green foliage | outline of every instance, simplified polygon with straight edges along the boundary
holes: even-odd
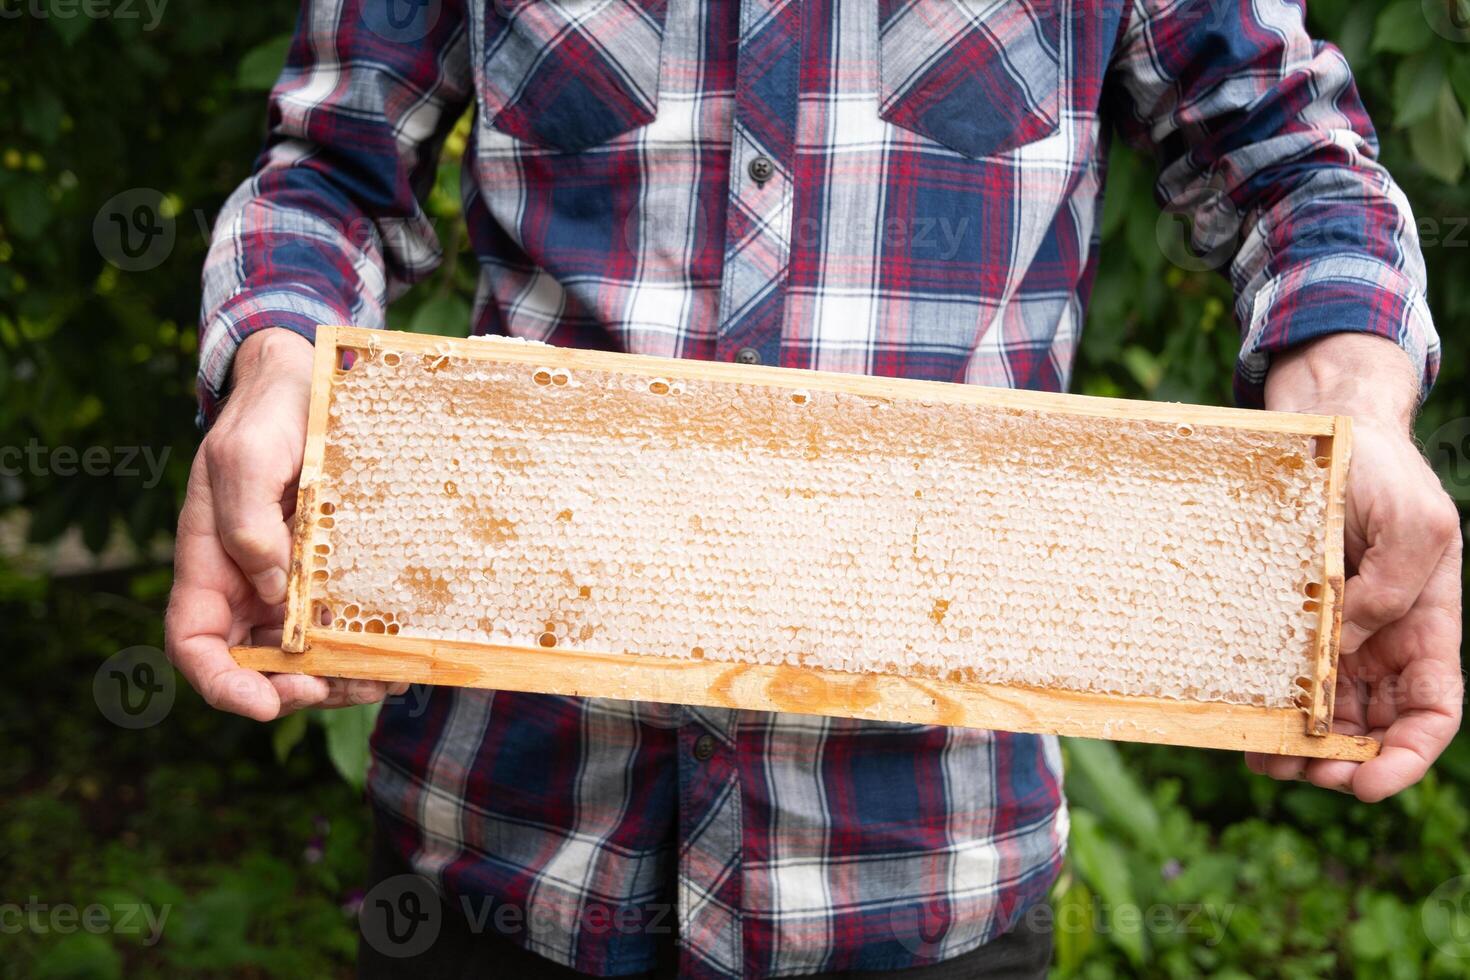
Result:
[[[215,712],[184,687],[162,724],[128,732],[108,724],[93,701],[91,679],[105,659],[123,647],[161,642],[160,608],[169,583],[143,572],[50,583],[37,578],[0,582],[0,612],[6,624],[7,648],[26,652],[12,661],[0,692],[0,859],[1,905],[41,905],[39,926],[16,929],[10,912],[0,933],[0,978],[233,976],[314,977],[346,975],[356,946],[355,905],[366,868],[368,812],[359,793],[336,776],[317,737],[282,762],[272,752],[270,728]],[[109,926],[95,932],[52,916],[54,909],[105,910]]]
[[[1437,947],[1420,918],[1447,910],[1461,930],[1470,925],[1466,908],[1448,909],[1432,893],[1445,881],[1470,873],[1463,774],[1433,773],[1417,787],[1378,807],[1365,807],[1346,797],[1301,784],[1276,785],[1252,778],[1236,756],[1067,739],[1068,794],[1073,814],[1070,863],[1055,889],[1058,977],[1325,977],[1460,977],[1466,974],[1466,961]],[[1463,739],[1455,745],[1449,771],[1470,761],[1470,747]],[[1235,787],[1228,802],[1216,794],[1221,786]],[[1433,934],[1439,940],[1451,935],[1449,922]]]
[[[165,460],[157,487],[142,476],[62,474],[57,466],[0,478],[0,517],[22,515],[35,542],[75,532],[94,550],[121,536],[144,546],[170,533],[195,443],[192,390],[199,275],[211,219],[259,150],[266,89],[282,60],[297,2],[170,4],[163,19],[7,16],[0,28],[0,447],[144,447]],[[168,570],[154,566],[110,579],[53,581],[0,564],[0,609],[13,671],[0,696],[0,903],[33,894],[53,903],[164,904],[174,909],[160,944],[121,933],[0,933],[0,976],[338,975],[348,973],[354,938],[349,910],[363,870],[366,812],[358,795],[371,709],[257,726],[213,712],[185,689],[165,725],[124,733],[102,722],[86,686],[103,657],[140,642],[158,643]],[[1072,857],[1054,892],[1059,977],[1464,977],[1470,960],[1446,938],[1467,933],[1453,879],[1468,874],[1470,743],[1463,737],[1422,785],[1377,808],[1319,790],[1252,778],[1234,755],[1072,741],[1066,746],[1073,817]],[[1383,158],[1415,205],[1431,279],[1431,303],[1448,352],[1438,389],[1418,423],[1421,436],[1469,413],[1464,347],[1470,336],[1470,189],[1462,184],[1470,149],[1470,39],[1425,16],[1438,3],[1470,13],[1468,0],[1311,0],[1314,29],[1344,49],[1379,128]],[[1160,248],[1151,163],[1118,149],[1110,166],[1101,266],[1072,388],[1085,394],[1226,403],[1237,341],[1228,286],[1218,275],[1175,266]],[[392,327],[465,332],[475,274],[457,207],[462,125],[452,139],[427,205],[453,262],[392,307]],[[176,241],[153,267],[126,272],[103,259],[93,221],[111,197],[149,188]]]
[[[379,703],[315,712],[325,732],[327,753],[338,774],[355,788],[361,789],[365,783],[370,761],[368,742],[380,708]]]

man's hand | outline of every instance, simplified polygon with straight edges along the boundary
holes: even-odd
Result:
[[[335,681],[295,674],[266,675],[239,667],[228,652],[231,645],[280,643],[290,550],[290,527],[304,450],[313,356],[312,344],[287,330],[269,329],[249,336],[236,354],[231,397],[194,459],[176,537],[175,578],[165,622],[165,644],[169,658],[211,706],[263,721],[309,706],[334,707],[379,701],[390,689],[374,681]]]
[[[1265,406],[1274,410],[1353,416],[1353,445],[1347,484],[1345,546],[1347,569],[1334,731],[1380,737],[1384,746],[1378,758],[1362,763],[1246,753],[1251,770],[1280,779],[1304,778],[1316,785],[1352,793],[1365,802],[1377,802],[1416,783],[1450,742],[1460,725],[1463,695],[1460,661],[1462,541],[1457,510],[1411,439],[1410,422],[1418,394],[1417,371],[1394,343],[1373,336],[1345,334],[1322,338],[1279,357],[1268,375]]]

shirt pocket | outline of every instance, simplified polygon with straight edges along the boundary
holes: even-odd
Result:
[[[1059,125],[1061,69],[1060,60],[1061,21],[1058,0],[879,0],[879,114],[884,120],[974,158],[997,155],[1055,133]]]
[[[526,143],[555,151],[578,152],[650,123],[656,117],[666,0],[486,0],[479,89],[484,118],[491,127]]]

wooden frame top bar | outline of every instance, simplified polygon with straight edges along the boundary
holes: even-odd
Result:
[[[608,370],[659,377],[670,373],[707,380],[842,392],[872,397],[889,397],[1083,416],[1186,423],[1330,437],[1338,430],[1338,417],[1055,393],[964,384],[664,357],[553,347],[556,364],[571,369]],[[548,359],[547,345],[536,343],[501,343],[481,338],[462,339],[392,332],[393,350],[536,365]],[[383,345],[383,332],[355,327],[320,327],[317,336],[318,345],[367,350]]]

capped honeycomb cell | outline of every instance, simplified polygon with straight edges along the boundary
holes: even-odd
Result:
[[[694,663],[742,664],[1272,708],[1303,708],[1327,677],[1320,645],[1326,570],[1332,523],[1328,462],[1313,431],[1226,424],[1155,411],[1148,417],[956,400],[939,385],[838,385],[811,374],[604,355],[593,365],[546,347],[489,340],[428,349],[383,332],[331,371],[318,461],[308,466],[312,509],[304,526],[312,631],[518,647],[545,657],[575,651],[633,654]]]

